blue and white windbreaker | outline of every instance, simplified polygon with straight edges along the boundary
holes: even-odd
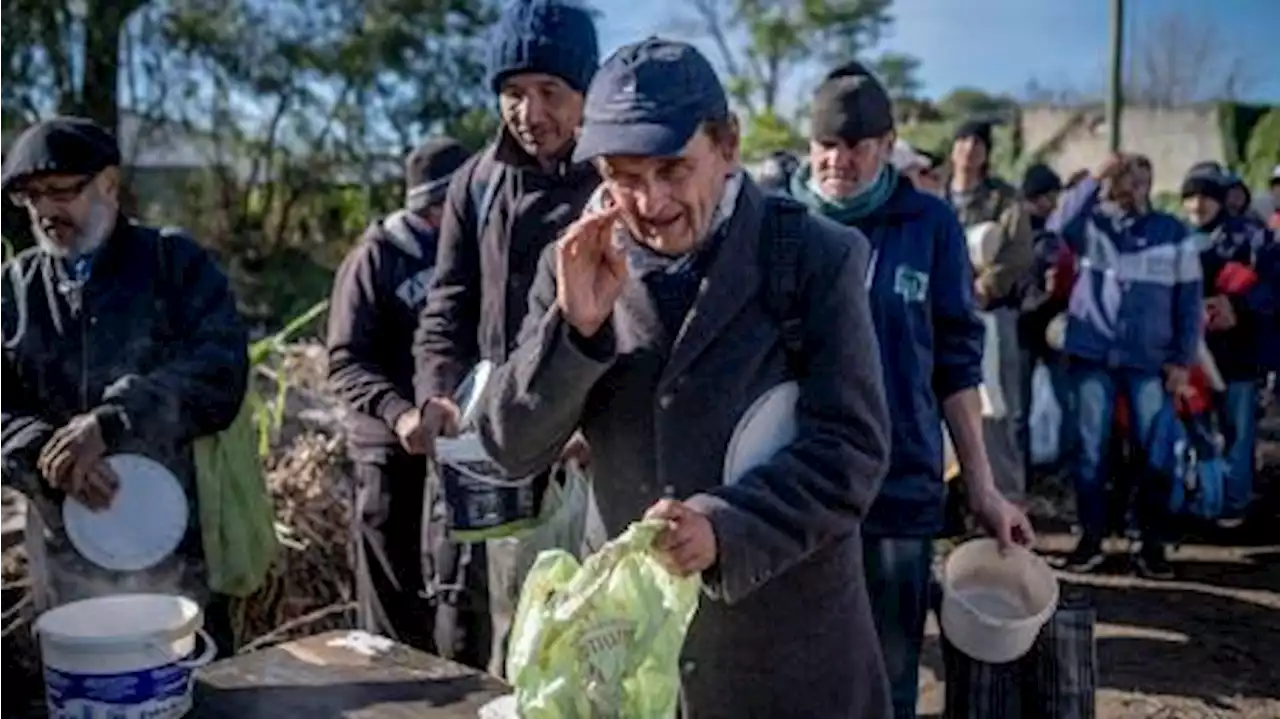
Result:
[[[1201,330],[1202,304],[1202,277],[1199,242],[1176,217],[1155,210],[1142,215],[1124,214],[1099,199],[1099,183],[1090,177],[1065,194],[1048,227],[1064,238],[1078,258],[1079,272],[1070,297],[1068,325],[1064,349],[1067,355],[1115,367],[1157,372],[1167,364],[1190,366],[1195,356]]]

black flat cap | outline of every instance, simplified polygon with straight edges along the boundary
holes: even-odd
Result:
[[[892,102],[883,86],[874,75],[858,62],[853,61],[833,69],[816,91],[811,106],[810,130],[813,138],[820,141],[838,140],[852,144],[864,139],[883,136],[894,128]]]
[[[17,183],[35,176],[50,174],[81,175],[94,175],[106,168],[120,165],[121,155],[116,139],[107,129],[87,118],[60,116],[38,122],[20,135],[4,159],[2,189],[7,192]]]

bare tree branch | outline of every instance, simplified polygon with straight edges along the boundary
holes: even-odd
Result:
[[[1137,102],[1157,107],[1176,107],[1203,101],[1236,99],[1252,87],[1256,78],[1252,77],[1245,58],[1224,40],[1220,28],[1205,18],[1192,19],[1185,14],[1171,13],[1150,24],[1139,37],[1130,60],[1126,93]]]

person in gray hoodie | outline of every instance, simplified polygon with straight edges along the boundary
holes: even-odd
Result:
[[[328,325],[329,383],[348,409],[344,419],[349,458],[353,461],[357,487],[355,529],[352,534],[359,622],[364,629],[396,639],[425,651],[436,651],[436,635],[446,636],[453,627],[436,627],[435,597],[426,596],[436,576],[453,574],[458,550],[437,535],[424,543],[424,503],[439,493],[437,488],[427,494],[425,448],[413,430],[419,420],[414,402],[412,341],[436,260],[436,245],[445,194],[452,175],[470,155],[455,139],[435,136],[406,158],[406,198],[404,208],[370,225],[338,269],[331,294]]]

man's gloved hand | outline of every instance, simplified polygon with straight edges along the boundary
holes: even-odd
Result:
[[[40,473],[51,486],[61,490],[93,509],[101,509],[108,506],[118,487],[118,479],[103,461],[107,448],[98,419],[94,414],[83,414],[75,417],[54,433],[41,451],[37,464]]]

